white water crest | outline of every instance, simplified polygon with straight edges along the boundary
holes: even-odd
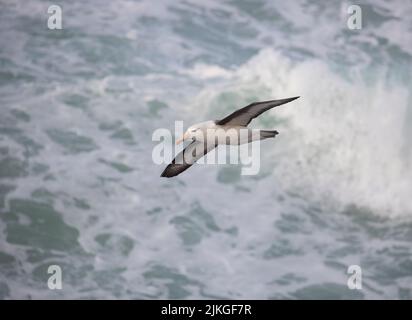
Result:
[[[412,207],[411,200],[412,167],[411,6],[407,1],[362,1],[362,30],[347,29],[347,1],[217,1],[158,1],[106,0],[72,1],[62,4],[63,30],[47,29],[47,1],[0,1],[0,299],[62,298],[185,299],[273,299],[412,299]],[[252,122],[250,127],[280,131],[276,138],[261,142],[258,175],[241,175],[247,165],[195,165],[174,179],[159,177],[165,166],[152,162],[152,134],[161,127],[173,132],[175,120],[184,121],[184,128],[203,121],[220,119],[250,102],[299,96],[299,99],[266,112]],[[358,264],[363,272],[362,290],[349,290],[347,269]],[[49,265],[58,265],[62,271],[62,290],[48,290]]]

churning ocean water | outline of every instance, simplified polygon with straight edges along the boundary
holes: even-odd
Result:
[[[362,30],[352,30],[347,27],[349,1],[267,1],[257,0],[195,1],[109,0],[79,1],[1,0],[0,5],[0,298],[5,299],[208,299],[219,298],[244,299],[412,299],[412,40],[412,3],[405,1],[362,1]],[[251,102],[297,96],[302,98],[260,116],[251,126],[279,130],[278,137],[262,142],[260,170],[256,176],[241,175],[241,165],[195,166],[174,179],[159,178],[165,166],[154,164],[152,133],[159,128],[174,130],[174,120],[184,120],[185,126],[210,119],[220,118]],[[63,30],[47,29],[48,7],[54,3],[62,7]],[[61,266],[63,289],[51,291],[47,286],[49,265]],[[362,272],[362,290],[350,290],[347,285],[350,265],[360,265]]]

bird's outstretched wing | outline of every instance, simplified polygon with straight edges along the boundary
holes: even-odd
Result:
[[[255,118],[264,112],[272,108],[292,101],[300,97],[298,95],[297,97],[287,98],[288,99],[273,100],[253,103],[234,112],[221,120],[217,120],[216,123],[218,125],[243,126],[247,126],[251,121],[251,120]]]
[[[218,144],[212,144],[204,142],[193,141],[193,142],[189,144],[186,148],[177,155],[173,160],[165,169],[160,176],[170,178],[178,175],[189,168],[191,166],[198,160],[215,148]]]

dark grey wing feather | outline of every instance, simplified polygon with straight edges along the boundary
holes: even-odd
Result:
[[[195,162],[201,158],[218,145],[214,144],[208,144],[205,142],[194,141],[190,144],[174,158],[172,162],[168,165],[162,173],[160,177],[165,177],[170,178],[178,175],[192,166]]]
[[[285,99],[265,101],[261,102],[256,102],[249,105],[234,112],[221,120],[217,120],[216,123],[218,125],[243,126],[247,126],[251,121],[251,120],[255,118],[264,112],[272,108],[292,101],[300,97],[299,96]]]

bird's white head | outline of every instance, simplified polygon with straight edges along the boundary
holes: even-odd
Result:
[[[186,140],[194,140],[203,141],[205,135],[207,130],[216,126],[214,121],[208,121],[196,124],[195,124],[189,127],[180,139],[176,140],[176,144],[178,144]]]

